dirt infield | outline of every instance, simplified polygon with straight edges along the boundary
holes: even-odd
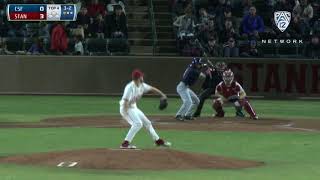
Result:
[[[79,150],[60,152],[40,153],[28,155],[20,155],[0,158],[0,163],[19,164],[24,165],[55,166],[68,168],[69,167],[86,169],[123,170],[172,170],[195,169],[235,169],[255,167],[265,164],[261,162],[250,161],[228,158],[192,153],[184,152],[168,149],[158,149],[136,150],[105,149],[88,149],[86,150]]]
[[[160,129],[177,130],[209,131],[240,131],[259,132],[282,131],[320,131],[320,121],[312,120],[295,120],[273,119],[264,119],[256,120],[246,119],[226,118],[218,119],[210,117],[196,119],[198,120],[181,122],[177,121],[172,117],[166,116],[151,116],[150,118],[156,128]],[[118,116],[95,116],[91,117],[77,117],[55,118],[45,119],[40,122],[36,123],[0,123],[0,128],[34,128],[57,127],[86,127],[109,128],[119,128],[128,127],[128,124]]]

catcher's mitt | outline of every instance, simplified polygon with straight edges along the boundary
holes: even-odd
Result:
[[[168,105],[167,99],[166,98],[162,98],[160,99],[159,110],[164,110]]]

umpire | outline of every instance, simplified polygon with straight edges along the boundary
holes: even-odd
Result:
[[[200,102],[198,106],[196,111],[193,116],[196,117],[200,117],[201,113],[205,100],[211,97],[211,95],[215,94],[215,90],[217,85],[222,81],[223,81],[222,76],[223,72],[226,70],[227,66],[224,62],[217,62],[213,68],[214,69],[209,69],[208,75],[207,75],[205,80],[202,86],[203,91],[199,94],[199,98]]]

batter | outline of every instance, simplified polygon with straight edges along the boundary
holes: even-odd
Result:
[[[199,105],[200,101],[196,94],[193,91],[193,90],[189,88],[194,85],[200,76],[205,76],[201,71],[202,66],[202,62],[201,58],[193,58],[192,62],[185,71],[181,80],[177,87],[177,92],[180,96],[183,102],[182,106],[181,106],[176,115],[176,119],[181,121],[186,120],[193,120],[193,110]]]

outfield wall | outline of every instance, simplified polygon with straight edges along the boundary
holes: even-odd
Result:
[[[130,74],[133,68],[140,68],[146,73],[146,81],[160,88],[169,94],[176,94],[176,86],[184,70],[190,61],[190,58],[176,57],[100,57],[88,56],[84,57],[70,56],[0,56],[0,93],[5,94],[7,93],[18,94],[103,94],[114,95],[121,94],[125,84],[130,80]],[[249,95],[274,97],[277,96],[286,97],[309,96],[320,96],[320,60],[286,59],[229,59],[225,62],[228,62],[234,71],[238,80],[245,88]]]

